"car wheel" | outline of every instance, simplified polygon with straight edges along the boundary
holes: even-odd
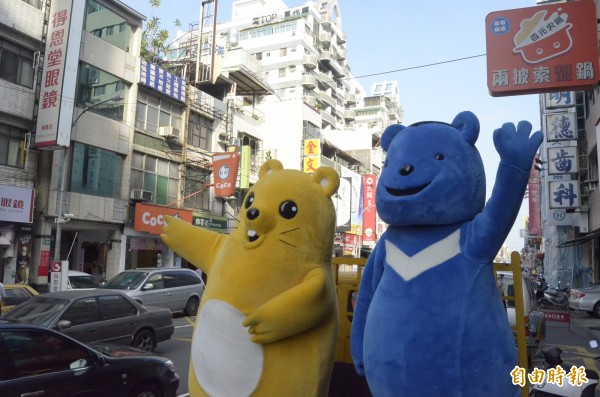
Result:
[[[155,338],[153,333],[149,330],[144,329],[138,332],[133,339],[132,346],[144,350],[149,351],[153,351],[156,344]]]
[[[598,302],[594,305],[593,310],[593,315],[598,318],[600,318],[600,302]]]
[[[184,312],[186,316],[194,316],[197,314],[198,308],[198,299],[194,297],[191,297],[187,302],[185,307]]]
[[[133,392],[130,395],[130,397],[159,397],[162,395],[159,389],[159,388],[152,384],[147,383],[149,384],[143,384],[135,388]]]

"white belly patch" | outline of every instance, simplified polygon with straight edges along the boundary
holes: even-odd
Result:
[[[386,255],[386,260],[392,269],[406,281],[413,279],[425,271],[445,262],[460,253],[460,228],[450,235],[412,256],[408,256],[400,249],[388,240],[385,241]]]
[[[191,359],[197,379],[206,393],[212,397],[245,397],[251,395],[260,380],[263,368],[263,346],[252,342],[246,328],[242,326],[242,322],[245,317],[239,310],[224,301],[216,300],[210,300],[204,304],[199,315],[192,343]]]

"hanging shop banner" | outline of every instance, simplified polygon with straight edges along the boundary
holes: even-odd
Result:
[[[559,174],[563,174],[578,173],[578,165],[577,146],[569,146],[567,147],[556,147],[548,148],[548,172],[550,175]]]
[[[575,93],[572,91],[564,91],[562,92],[556,92],[548,93],[544,94],[544,108],[547,110],[560,109],[574,107],[575,105]]]
[[[73,100],[78,79],[72,77],[77,75],[86,2],[69,0],[52,0],[50,7],[46,45],[44,54],[39,105],[35,138],[35,146],[44,149],[55,149],[69,146],[72,126],[73,108]],[[64,78],[68,75],[72,78]]]
[[[33,223],[34,193],[34,189],[4,185],[0,185],[0,221],[6,222]]]
[[[376,190],[377,176],[374,174],[365,174],[363,177],[363,234],[362,238],[363,242],[376,242],[376,209],[375,204]]]
[[[487,83],[491,96],[501,96],[527,94],[572,90],[576,91],[591,88],[598,82],[600,76],[598,42],[589,38],[597,36],[596,7],[594,1],[588,0],[554,3],[532,7],[492,12],[486,17]]]
[[[528,228],[530,236],[538,236],[542,234],[541,227],[540,197],[540,180],[539,171],[532,166],[529,177],[528,188],[529,219],[529,224]]]
[[[308,140],[304,140],[304,156],[317,156],[321,154],[320,145],[320,139],[306,139]]]
[[[561,112],[559,113],[551,113],[545,114],[546,135],[546,139],[548,142],[564,140],[576,140],[578,137],[578,133],[576,121],[576,114],[572,112]]]
[[[562,181],[549,182],[549,192],[548,194],[550,202],[550,209],[567,208],[576,208],[580,206],[580,201],[579,182],[576,180],[566,180]]]
[[[189,223],[192,223],[193,215],[192,211],[188,210],[151,205],[136,202],[135,209],[134,230],[148,233],[156,235],[161,234],[164,223],[164,216],[167,215],[181,219]]]
[[[228,197],[234,195],[235,192],[240,162],[240,155],[238,151],[232,151],[234,152],[220,153],[215,153],[213,156],[213,173],[215,192],[215,197]]]

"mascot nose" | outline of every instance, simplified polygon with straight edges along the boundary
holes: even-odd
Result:
[[[405,176],[406,176],[412,173],[414,169],[415,168],[411,165],[406,165],[400,168],[400,175]]]
[[[249,208],[247,212],[247,218],[251,220],[252,220],[256,219],[259,215],[259,210],[255,208]]]

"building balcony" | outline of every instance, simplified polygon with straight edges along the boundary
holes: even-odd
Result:
[[[325,50],[323,50],[319,56],[319,61],[328,64],[330,63],[332,59],[332,55],[331,51]]]
[[[223,58],[221,73],[230,80],[236,83],[237,95],[268,95],[274,93],[273,89],[268,83],[261,65],[254,56],[250,55],[247,51],[241,48],[228,50],[224,59]]]
[[[345,93],[344,98],[346,104],[348,105],[352,105],[356,104],[356,95],[353,93],[348,93]]]
[[[342,44],[346,43],[346,33],[343,33],[343,32],[336,36],[337,38],[337,42],[338,44]]]
[[[317,78],[315,75],[308,74],[304,74],[303,76],[302,74],[302,83],[303,87],[307,89],[312,90],[318,85]]]
[[[329,106],[334,107],[336,106],[336,102],[331,95],[330,95],[323,91],[319,92],[319,100]]]
[[[330,63],[329,61],[329,66],[336,78],[342,78],[346,77],[347,72],[345,66],[334,60],[333,59]]]
[[[311,95],[304,95],[303,98],[304,102],[313,107],[316,107],[317,101],[316,97]]]
[[[345,120],[351,121],[356,119],[356,113],[354,109],[346,109],[344,112],[344,116]]]
[[[346,58],[346,49],[339,49],[337,53],[337,59],[340,61],[344,61]]]
[[[332,20],[330,15],[328,15],[322,14],[320,23],[323,28],[328,30],[330,29]]]
[[[331,114],[324,110],[321,110],[320,112],[323,123],[324,122],[334,127],[336,126],[336,120]]]
[[[307,69],[311,70],[316,68],[317,66],[317,57],[318,56],[314,55],[305,54],[303,57],[303,66]]]
[[[331,39],[332,35],[330,32],[321,32],[319,36],[319,39],[323,46],[329,47],[331,43]]]

